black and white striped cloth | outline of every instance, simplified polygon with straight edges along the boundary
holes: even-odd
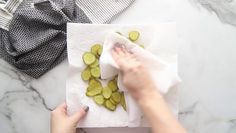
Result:
[[[134,0],[0,0],[0,56],[21,71],[35,78],[38,78],[66,58],[67,54],[66,45],[66,22],[85,23],[108,23],[114,19],[134,2]]]

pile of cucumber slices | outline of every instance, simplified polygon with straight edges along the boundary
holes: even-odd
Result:
[[[124,94],[124,92],[119,91],[119,89],[117,85],[117,76],[115,76],[112,80],[108,81],[107,85],[103,86],[101,82],[101,74],[99,64],[99,59],[101,55],[103,48],[101,44],[95,44],[91,47],[90,51],[84,53],[82,56],[83,61],[86,66],[86,67],[81,73],[81,78],[86,82],[88,82],[88,86],[86,92],[86,96],[91,97],[97,105],[103,106],[109,110],[111,111],[115,111],[117,106],[120,104],[126,112],[126,104]],[[133,42],[137,41],[139,39],[140,33],[137,31],[131,31],[130,30],[128,39]],[[142,47],[144,46],[139,45]]]

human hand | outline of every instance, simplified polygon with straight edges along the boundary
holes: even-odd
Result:
[[[154,82],[152,81],[150,76],[148,72],[146,67],[141,62],[136,59],[134,55],[126,50],[125,48],[115,46],[112,52],[112,54],[114,59],[120,68],[122,75],[123,83],[125,86],[133,96],[136,100],[138,100],[146,97],[153,92],[155,92],[156,94],[157,90],[155,88]]]
[[[51,112],[51,133],[75,133],[76,131],[76,127],[78,123],[81,119],[84,115],[85,116],[89,109],[89,108],[90,107],[86,106],[83,108],[82,108],[77,112],[71,116],[68,116],[67,113],[67,107],[66,103],[63,103],[57,107],[56,108],[56,109]]]
[[[153,133],[157,133],[161,132],[170,133],[176,132],[181,133],[186,133],[185,129],[182,127],[171,113],[164,99],[161,95],[157,90],[154,83],[151,79],[146,67],[141,62],[136,59],[134,55],[126,50],[125,48],[121,47],[115,47],[112,52],[113,57],[120,68],[122,75],[123,83],[125,86],[137,101],[144,113],[144,114],[147,118],[152,128]]]

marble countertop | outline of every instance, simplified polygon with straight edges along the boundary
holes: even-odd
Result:
[[[176,21],[178,31],[179,43],[179,73],[183,81],[179,87],[180,108],[179,117],[180,121],[187,130],[191,133],[207,133],[211,132],[218,133],[236,133],[236,108],[235,104],[236,96],[236,8],[236,2],[227,0],[177,0],[173,1],[169,0],[137,0],[128,10],[111,23],[120,23],[143,24],[167,21]],[[65,100],[65,84],[68,66],[67,59],[62,63],[39,79],[35,80],[21,73],[0,58],[0,128],[3,133],[50,133],[50,111],[57,105]],[[148,128],[136,128],[132,129],[122,128],[108,128],[104,129],[82,129],[82,132],[91,133],[111,132],[114,133],[143,133],[150,132]]]

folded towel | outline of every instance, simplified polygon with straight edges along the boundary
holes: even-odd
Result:
[[[103,23],[108,22],[112,19],[118,14],[119,14],[131,4],[135,0],[115,1],[109,3],[114,6],[119,5],[117,9],[112,9],[113,11],[108,13],[107,11],[111,10],[110,5],[106,5],[108,1],[104,0],[85,2],[86,0],[64,0],[8,0],[5,5],[1,4],[0,8],[0,56],[21,71],[35,78],[39,78],[39,77],[65,59],[67,55],[66,44],[66,22],[87,23],[91,23],[95,20]],[[96,10],[101,12],[104,14],[99,17],[93,12],[91,12],[95,6]],[[105,13],[103,11],[107,12]]]

